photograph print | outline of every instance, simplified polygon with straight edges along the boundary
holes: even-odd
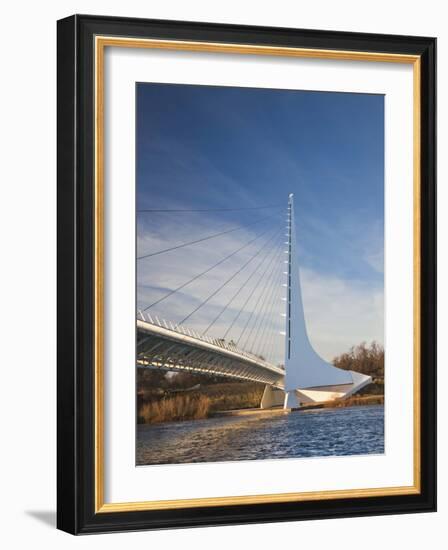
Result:
[[[144,465],[330,457],[384,453],[384,95],[370,94],[149,83],[136,83],[136,464]]]

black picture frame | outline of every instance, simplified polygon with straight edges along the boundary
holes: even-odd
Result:
[[[436,38],[215,24],[77,15],[58,21],[57,30],[58,51],[57,72],[58,105],[57,109],[58,247],[58,359],[57,406],[58,426],[57,489],[58,495],[57,528],[75,534],[135,530],[363,516],[436,511],[436,144]],[[420,399],[421,482],[419,494],[380,496],[318,500],[151,510],[119,511],[97,513],[95,507],[95,379],[94,374],[95,286],[95,239],[94,170],[95,158],[94,96],[94,39],[96,35],[238,44],[415,55],[421,58],[421,145],[420,156],[421,176],[420,229],[421,241],[420,336],[421,340]]]

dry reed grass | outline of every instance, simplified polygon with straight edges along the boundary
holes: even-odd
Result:
[[[338,400],[324,404],[325,408],[349,407],[354,406],[371,405],[384,404],[384,395],[368,395],[366,396],[355,396],[344,399]]]
[[[179,395],[155,401],[146,402],[141,405],[138,412],[139,422],[144,423],[154,423],[192,419],[199,419],[208,417],[210,406],[210,398],[200,395],[188,395],[184,396]]]

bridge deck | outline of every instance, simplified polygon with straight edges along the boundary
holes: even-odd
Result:
[[[177,327],[157,319],[143,320],[144,315],[140,314],[137,320],[137,364],[141,367],[153,367],[176,371],[188,371],[229,377],[239,379],[259,382],[280,388],[284,388],[284,370],[254,355],[239,349],[229,343],[210,338],[203,338],[198,334],[182,327]]]

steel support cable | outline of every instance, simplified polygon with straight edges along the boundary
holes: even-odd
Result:
[[[166,294],[160,298],[143,309],[141,310],[144,312],[158,304],[167,298],[190,284],[202,276],[208,273],[226,261],[251,244],[259,238],[264,235],[265,231],[259,235],[255,237],[250,240],[233,252],[220,260],[208,268],[174,289],[171,290]]]
[[[228,284],[254,259],[260,254],[265,247],[272,239],[275,236],[276,232],[275,232],[262,247],[257,250],[247,261],[222,284],[214,291],[200,304],[178,323],[181,325],[184,323],[193,315],[198,311],[206,304]]]
[[[241,345],[242,349],[246,349],[251,337],[254,330],[257,326],[261,316],[264,310],[273,290],[275,283],[278,278],[278,274],[274,271],[269,279],[266,283],[264,288],[261,294],[259,295],[257,305],[254,309],[252,317],[256,316],[255,317],[252,324],[248,323],[247,329],[250,326],[249,332],[243,344]]]
[[[282,288],[282,277],[283,273],[280,270],[279,276],[273,288],[270,301],[268,306],[265,311],[263,319],[264,317],[268,320],[272,318],[274,308]],[[266,346],[266,341],[268,338],[265,339],[265,336],[268,325],[267,322],[263,324],[263,328],[259,336],[263,344],[263,350]],[[255,348],[256,341],[259,339],[258,338],[254,340],[253,345]]]
[[[276,331],[275,328],[271,332],[271,333],[270,337],[266,338],[266,345],[263,349],[266,353],[267,354],[271,352],[271,342],[273,345],[275,341],[278,337],[280,333],[280,331]],[[279,291],[276,296],[276,301],[279,302],[283,288],[280,285],[279,290]],[[276,312],[274,308],[272,315],[278,313],[280,316],[280,312]],[[283,328],[283,326],[280,327]]]
[[[277,338],[282,333],[273,329],[266,339],[265,344],[262,348],[261,352],[267,359],[267,360],[271,361],[271,355],[273,353]],[[286,296],[287,290],[283,285],[279,285],[277,294],[274,303],[274,307],[277,300],[281,298],[282,291],[283,289]],[[270,315],[274,313],[275,309],[276,308],[272,308]],[[288,275],[288,271],[283,274]],[[264,338],[264,333],[262,336],[262,341]],[[288,221],[289,224],[289,218]],[[289,229],[289,227],[286,228]]]
[[[254,314],[254,318],[244,342],[241,349],[245,349],[251,353],[254,353],[254,347],[255,341],[258,337],[263,325],[262,324],[268,304],[269,304],[276,287],[276,283],[278,279],[278,273],[276,273],[270,282],[264,294],[262,301],[260,302],[260,306]],[[255,330],[254,338],[251,338],[254,331]]]
[[[269,249],[244,282],[237,291],[225,305],[202,333],[203,336],[208,332],[229,307],[241,292],[246,286],[259,269],[265,262],[269,257],[272,251],[277,249],[275,248]],[[280,231],[273,235],[273,238],[266,242],[265,246],[269,243],[278,238]]]
[[[267,205],[265,206],[252,207],[230,208],[223,208],[201,209],[141,209],[137,210],[137,213],[179,213],[186,212],[184,213],[203,212],[229,212],[244,211],[253,210],[274,209],[278,209],[283,208],[283,205]]]
[[[225,334],[227,334],[233,327],[240,316],[245,310],[246,306],[250,301],[254,295],[257,289],[259,289],[262,281],[267,273],[267,279],[258,298],[252,311],[246,311],[249,315],[243,328],[243,329],[238,338],[237,343],[239,343],[247,328],[254,314],[258,307],[259,301],[266,287],[267,282],[271,276],[274,272],[275,264],[274,260],[277,260],[280,254],[278,253],[272,257],[269,264],[260,277],[250,293],[247,297],[244,303],[240,309],[238,313],[227,330]],[[268,274],[268,269],[272,266],[271,270]]]
[[[250,328],[250,333],[256,325],[260,315],[264,308],[269,297],[274,287],[276,278],[278,277],[278,273],[275,265],[266,279],[260,293],[259,293],[255,304],[251,312],[251,315],[246,324],[246,330]],[[240,336],[240,340],[244,334],[244,330]],[[247,338],[245,342],[247,343]],[[252,323],[249,321],[253,321]]]
[[[269,347],[267,348],[267,352],[270,356],[273,354],[276,343],[281,334],[280,330],[279,332],[273,331],[271,337],[270,344],[269,342]],[[283,339],[283,352],[285,347],[285,342]]]
[[[223,338],[226,338],[229,332],[230,332],[242,313],[258,287],[259,284],[276,257],[275,251],[270,261],[258,279],[256,284],[254,284],[252,290],[249,294],[230,325],[229,326],[224,334]],[[278,257],[278,252],[277,255]]]
[[[266,348],[264,348],[263,346],[263,353],[265,349],[266,349],[266,358],[267,357],[271,358],[271,355],[273,355],[276,342],[281,332],[273,330],[270,336],[266,340]],[[290,210],[288,207],[288,223],[287,227],[288,235],[289,238],[290,230]],[[284,287],[280,285],[277,300],[281,295],[281,291]],[[287,293],[287,284],[284,290],[285,296],[286,299]],[[289,279],[289,270],[285,274]],[[289,264],[289,258],[287,262]]]
[[[274,302],[274,297],[277,292],[282,280],[282,272],[280,272],[275,279],[271,288],[269,297],[266,298],[265,303],[259,314],[258,329],[257,327],[256,332],[250,348],[250,352],[256,349],[256,345],[260,336],[262,332],[265,332],[267,324],[267,320],[269,317],[269,313],[273,306]]]
[[[263,354],[266,358],[267,361],[272,363],[273,356],[271,355],[273,351],[276,336],[273,332],[268,339],[269,344],[266,348],[266,353],[263,352]]]
[[[196,244],[224,235],[234,232],[242,230],[257,224],[268,219],[272,219],[273,215],[264,217],[244,226],[240,226],[229,229],[228,230],[212,234],[205,237],[170,247],[162,250],[147,254],[137,257],[137,260],[141,260],[156,256],[164,253],[172,251],[177,250],[184,247]]]
[[[275,336],[277,335],[277,331],[275,329],[275,325],[273,330],[265,337],[266,333],[267,325],[265,323],[264,330],[261,335],[261,342],[263,342],[262,346],[260,349],[260,354],[268,358],[271,350],[271,342],[275,340]],[[279,299],[283,286],[279,285],[274,296],[274,298],[268,314],[269,317],[272,318],[272,316],[275,312],[275,305]]]
[[[277,340],[280,335],[280,333],[275,333],[275,331],[274,330],[270,341],[269,347],[266,352],[268,357],[272,358],[270,360],[271,362],[274,358],[274,350],[276,343]]]
[[[243,346],[242,346],[244,350],[249,342],[253,332],[255,329],[255,334],[254,339],[257,338],[262,325],[266,310],[274,292],[277,284],[280,280],[280,273],[275,273],[269,285],[266,289],[266,292],[260,308],[257,314],[253,324],[250,330]],[[252,352],[254,345],[254,340],[253,340],[249,351]]]
[[[262,320],[266,317],[266,322],[264,323],[262,332],[259,335],[257,329],[257,336],[254,338],[250,352],[256,345],[259,336],[261,337],[261,341],[264,342],[263,346],[260,351],[261,354],[266,349],[267,340],[270,340],[270,338],[264,339],[269,318],[272,318],[274,307],[279,295],[282,288],[281,282],[283,273],[281,269],[279,274],[279,278],[277,290],[273,290],[271,297],[272,297],[271,303],[265,311],[264,315],[262,316]],[[261,321],[260,326],[261,328]]]
[[[265,356],[265,360],[272,363],[271,358],[270,351],[271,353],[271,344],[274,340],[274,334],[272,334],[276,331],[271,331],[273,332],[267,336],[266,341],[266,346],[263,346],[263,348],[261,348],[260,353],[264,358]]]
[[[258,322],[258,327],[256,330],[254,338],[251,345],[250,351],[252,351],[255,347],[259,337],[266,331],[267,321],[269,317],[270,312],[274,304],[274,297],[277,291],[281,281],[281,274],[279,273],[273,282],[272,287],[269,292],[268,290],[269,298],[267,295],[262,307],[259,312],[258,316],[258,320],[254,324],[254,330]]]
[[[266,266],[265,272],[268,269],[273,260],[273,256],[272,253],[274,253],[278,250],[275,244],[264,256],[257,265],[237,291],[225,305],[218,314],[203,332],[202,335],[205,335],[216,322],[220,318],[233,302],[241,292],[242,292],[254,275],[258,273],[262,265],[271,257],[270,262]],[[228,334],[239,316],[242,312],[250,297],[250,295],[246,300],[243,305],[238,312],[231,324],[226,331],[224,337]],[[258,282],[261,280],[263,273],[259,278]],[[274,238],[278,236],[275,234]],[[256,288],[257,284],[253,287]]]
[[[254,308],[251,312],[241,333],[237,340],[237,345],[238,345],[246,331],[249,324],[255,312],[258,308],[260,301],[263,296],[272,275],[275,271],[275,262],[273,268],[268,275],[265,282],[261,292],[259,295]],[[280,255],[283,251],[280,246],[278,257],[280,257]],[[253,291],[255,293],[257,286]]]
[[[268,352],[270,343],[273,335],[276,333],[275,326],[274,322],[274,327],[272,331],[267,331],[268,324],[266,323],[263,331],[260,337],[262,344],[260,349],[260,353],[266,356]],[[279,299],[282,287],[280,284],[274,296],[273,302],[271,307],[268,313],[268,317],[272,319],[272,316],[276,314],[275,306]]]

